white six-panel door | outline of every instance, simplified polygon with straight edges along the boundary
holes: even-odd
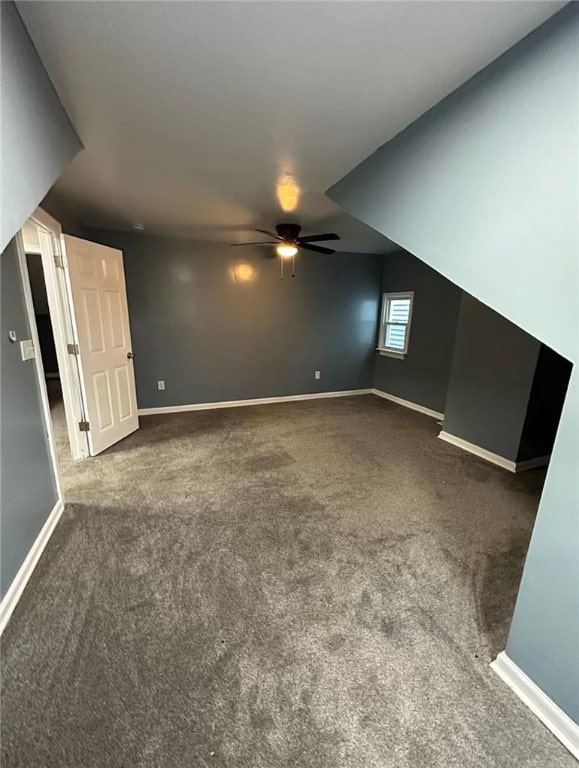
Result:
[[[85,397],[90,453],[94,456],[139,428],[128,310],[122,251],[67,235],[65,241],[74,315],[78,338],[81,382]]]

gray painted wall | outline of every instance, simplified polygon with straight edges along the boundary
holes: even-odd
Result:
[[[22,291],[13,236],[37,206],[66,164],[80,149],[81,145],[58,99],[12,2],[1,2],[0,7],[1,21],[0,102],[2,117],[0,247],[3,251],[0,264],[2,330],[1,349],[1,397],[2,417],[0,430],[1,446],[0,467],[2,478],[0,522],[1,550],[0,591],[3,596],[55,503],[56,497],[33,362],[21,362],[19,345],[11,345],[7,338],[7,330],[16,330],[20,339],[30,337],[25,318]]]
[[[444,413],[443,430],[512,461],[517,460],[541,343],[480,302],[465,293],[462,298]]]
[[[382,292],[415,291],[408,353],[405,359],[389,358],[376,353],[374,386],[386,392],[441,412],[444,410],[460,301],[462,292],[458,287],[408,252],[401,251],[385,256],[383,261]]]
[[[141,408],[364,388],[372,386],[381,268],[381,256],[355,254],[300,254],[296,260],[296,276],[281,280],[279,259],[266,258],[268,249],[233,248],[220,244],[92,230],[87,233],[88,238],[123,249],[135,363],[138,403]],[[236,267],[242,264],[252,278],[244,282],[234,275]],[[157,391],[157,379],[166,380],[166,391]],[[321,370],[321,380],[314,380],[314,370]]]
[[[562,355],[575,359],[579,343],[579,302],[575,301],[579,275],[577,209],[579,182],[576,146],[579,132],[579,90],[576,83],[579,64],[579,4],[571,3],[382,147],[327,192],[343,208],[383,233],[388,230],[395,242]],[[554,313],[551,296],[558,305]],[[536,301],[539,289],[543,301]],[[504,279],[516,275],[518,281]]]
[[[81,144],[64,111],[40,60],[30,40],[14,4],[3,0],[0,4],[0,109],[2,116],[0,203],[1,216],[0,229],[0,249],[4,249],[6,245],[38,205],[65,166],[81,148]]]
[[[575,722],[579,722],[579,627],[579,486],[577,470],[579,466],[579,378],[576,365],[573,371],[562,414],[538,514],[531,540],[507,645],[507,653]]]
[[[1,388],[0,455],[1,489],[0,520],[1,563],[0,570],[0,594],[3,596],[35,540],[57,499],[42,415],[34,361],[21,361],[19,340],[30,338],[30,330],[27,321],[19,272],[16,245],[13,239],[0,258],[1,326]],[[16,330],[18,341],[15,345],[8,340],[8,330]]]
[[[579,261],[577,142],[579,134],[579,91],[576,84],[579,65],[579,4],[572,3],[383,147],[329,191],[329,196],[345,209],[413,253],[473,295],[573,362],[579,358],[579,304],[577,300]],[[570,716],[579,722],[579,532],[577,467],[579,463],[579,375],[574,367],[513,617],[507,650],[511,658]]]

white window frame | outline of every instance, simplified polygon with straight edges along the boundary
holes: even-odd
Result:
[[[404,292],[388,292],[383,294],[380,321],[379,343],[377,350],[381,355],[401,359],[406,357],[408,350],[413,311],[414,291],[406,291]],[[410,299],[409,315],[407,323],[388,323],[386,319],[388,315],[389,304],[392,299]],[[403,350],[393,348],[386,346],[386,330],[388,325],[405,325],[407,330],[405,336],[405,345]]]

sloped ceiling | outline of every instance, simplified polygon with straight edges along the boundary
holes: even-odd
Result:
[[[393,247],[385,238],[341,211],[325,195],[325,190],[364,158],[565,4],[556,2],[132,2],[45,2],[18,2],[19,11],[85,148],[57,182],[53,194],[87,224],[127,230],[140,221],[152,232],[227,242],[250,239],[253,226],[268,228],[283,220],[296,221],[308,232],[335,230],[342,235],[342,250],[385,252]]]

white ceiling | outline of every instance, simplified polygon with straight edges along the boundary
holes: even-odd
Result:
[[[325,197],[324,191],[364,158],[564,5],[560,2],[349,2],[50,2],[18,2],[24,22],[85,148],[60,178],[54,191],[84,223],[123,229],[142,221],[150,232],[224,241],[255,240],[250,231],[255,226],[268,228],[283,220],[298,221],[307,232],[335,230],[342,235],[341,250],[386,251],[389,242],[342,212]],[[286,187],[278,195],[281,179]]]

